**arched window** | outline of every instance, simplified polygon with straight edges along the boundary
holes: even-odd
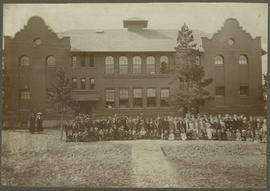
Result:
[[[140,74],[141,72],[141,57],[139,56],[134,56],[133,59],[133,73],[136,74]]]
[[[128,58],[126,56],[123,56],[119,57],[119,73],[122,74],[127,74],[128,72]]]
[[[167,56],[161,56],[160,59],[160,72],[163,73],[167,73],[169,68],[169,61]]]
[[[114,72],[114,58],[111,56],[106,56],[105,61],[105,73],[108,74],[113,74]]]
[[[21,56],[19,62],[20,62],[20,66],[29,66],[30,65],[29,58],[30,57],[23,55],[25,56]]]
[[[56,67],[56,58],[53,56],[48,56],[47,59],[47,66],[50,67]]]
[[[148,56],[146,59],[146,70],[147,74],[154,74],[155,72],[155,60],[154,56]]]
[[[215,64],[218,65],[223,65],[224,61],[223,57],[219,55],[215,57]]]
[[[248,62],[247,57],[244,55],[240,55],[239,58],[239,64],[247,64]]]

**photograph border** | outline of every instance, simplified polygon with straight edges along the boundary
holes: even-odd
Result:
[[[241,0],[233,1],[209,0],[164,0],[0,0],[0,8],[1,18],[0,29],[0,33],[2,37],[0,40],[1,46],[3,43],[3,10],[4,4],[57,4],[68,3],[72,4],[85,3],[261,3],[268,4],[268,33],[269,35],[269,1],[265,0]],[[23,191],[25,190],[30,191],[39,190],[37,191],[54,190],[60,191],[69,190],[74,190],[78,191],[89,190],[111,191],[116,190],[151,190],[188,190],[192,191],[199,190],[206,191],[210,189],[213,190],[270,190],[270,167],[269,163],[270,157],[270,120],[267,120],[267,128],[268,126],[267,135],[267,155],[266,153],[267,161],[266,165],[267,169],[267,187],[258,189],[248,188],[236,188],[238,189],[230,188],[120,188],[93,188],[89,187],[85,188],[71,187],[30,187],[8,186],[4,186],[0,185],[0,190],[17,190]],[[269,59],[270,61],[269,50],[270,39],[268,35],[268,46],[267,76],[267,83],[270,84],[270,70]],[[270,119],[270,99],[267,99],[267,118]],[[2,66],[2,62],[3,48],[2,46],[0,52],[1,68]],[[270,96],[270,88],[268,85],[267,90],[267,96]],[[2,144],[2,124],[0,127],[1,133],[0,140]],[[0,119],[2,122],[2,114],[0,114]],[[1,144],[0,151],[2,151],[2,146]],[[2,69],[0,75],[2,76]],[[0,102],[2,106],[2,99]],[[0,164],[2,161],[0,157]],[[2,77],[1,79],[1,85],[2,83]],[[1,181],[1,175],[0,177],[0,183]]]

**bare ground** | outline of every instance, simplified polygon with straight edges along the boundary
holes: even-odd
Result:
[[[174,187],[179,188],[184,188],[190,186],[187,181],[185,181],[180,177],[178,176],[173,167],[170,163],[166,158],[162,151],[160,146],[162,142],[156,140],[150,141],[152,140],[141,140],[137,141],[131,141],[132,147],[132,151],[133,177],[133,182],[136,187],[151,187],[160,188],[165,187],[170,188]]]
[[[26,131],[2,131],[2,166],[1,175],[2,185],[23,186],[44,186],[111,187],[216,187],[240,188],[255,187],[266,187],[266,144],[249,142],[201,141],[171,141],[153,140],[119,141],[96,142],[84,143],[66,143],[59,140],[59,131],[48,130],[43,134],[30,134]]]

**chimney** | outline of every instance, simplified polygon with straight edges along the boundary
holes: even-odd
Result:
[[[123,23],[123,27],[128,29],[128,31],[141,30],[145,28],[147,28],[148,22],[148,20],[144,20],[139,18],[129,18],[131,19],[124,20]]]

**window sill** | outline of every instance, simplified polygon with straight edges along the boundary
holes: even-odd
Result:
[[[89,90],[73,90],[72,89],[71,94],[95,94],[98,92],[95,90],[91,90],[87,89]]]
[[[168,78],[172,75],[168,74],[106,74],[105,73],[104,78]]]
[[[70,67],[73,69],[87,69],[85,68],[90,69],[96,69],[96,67],[84,66],[74,66],[76,67],[72,66]]]
[[[72,89],[73,92],[77,92],[75,91],[82,92],[91,91],[95,91],[95,89]]]
[[[113,109],[117,110],[121,109],[122,110],[133,110],[142,109],[147,110],[158,109],[162,109],[166,110],[167,109],[171,109],[171,107],[169,106],[165,106],[167,107],[163,106],[163,108],[161,105],[160,107],[158,106],[156,107],[134,107],[122,108],[120,107],[116,108],[118,107],[110,108],[106,108],[105,106],[106,111],[107,109],[111,110]]]

